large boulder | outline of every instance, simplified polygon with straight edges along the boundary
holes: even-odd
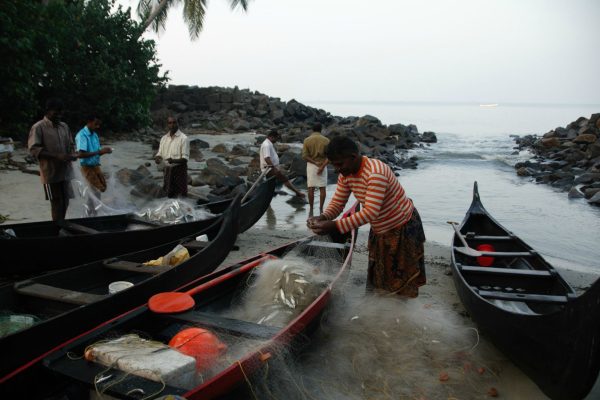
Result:
[[[216,145],[215,145],[212,150],[212,152],[217,153],[226,153],[229,151],[226,145],[221,143]]]
[[[152,176],[152,173],[144,166],[139,166],[136,170],[132,170],[127,168],[123,168],[116,172],[116,178],[122,185],[127,186],[131,186],[136,184],[144,179]]]
[[[597,139],[596,135],[589,133],[585,133],[587,134],[581,134],[577,136],[577,137],[573,139],[573,142],[579,144],[590,144],[595,143]]]
[[[556,137],[551,137],[549,138],[545,138],[541,139],[541,142],[542,146],[546,148],[559,147],[561,143],[560,144],[560,140]]]
[[[591,198],[587,201],[591,204],[598,205],[600,205],[600,192],[598,192]]]
[[[435,143],[437,142],[437,138],[434,132],[428,131],[427,131],[422,134],[422,136],[421,141],[427,143]]]

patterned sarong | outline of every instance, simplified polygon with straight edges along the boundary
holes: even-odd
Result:
[[[92,187],[100,192],[105,192],[107,187],[105,176],[101,170],[100,166],[86,166],[82,165],[81,168],[82,174],[87,181]]]
[[[425,237],[420,217],[416,209],[414,209],[411,219],[404,225],[381,234],[375,234],[370,230],[368,243],[369,257],[367,283],[367,289],[379,289],[405,297],[418,297],[418,288],[426,283],[426,277],[424,259],[424,247]]]
[[[163,189],[168,197],[172,198],[180,196],[187,196],[188,190],[187,164],[174,164],[172,165],[166,165],[164,171],[164,180]]]

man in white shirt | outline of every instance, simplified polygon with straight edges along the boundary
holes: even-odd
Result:
[[[164,183],[163,188],[168,198],[172,198],[180,196],[184,197],[187,196],[188,185],[187,168],[187,162],[189,158],[189,142],[186,135],[179,130],[178,123],[174,117],[168,117],[167,124],[169,130],[161,139],[158,151],[155,157],[155,162],[158,164],[166,160],[164,171]]]
[[[269,131],[266,138],[261,145],[260,150],[260,166],[262,171],[264,171],[270,167],[271,169],[267,175],[270,176],[276,176],[278,180],[295,193],[299,197],[304,198],[305,194],[296,188],[278,168],[279,164],[279,158],[273,144],[280,138],[278,131],[273,129]]]

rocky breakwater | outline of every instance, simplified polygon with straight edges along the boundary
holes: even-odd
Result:
[[[546,133],[542,136],[530,135],[515,138],[519,150],[526,149],[532,152],[534,156],[531,160],[517,163],[515,167],[519,176],[534,178],[536,182],[548,184],[567,192],[570,198],[586,198],[589,203],[600,207],[600,112],[588,118],[581,117],[564,127],[559,127]]]
[[[309,136],[315,123],[322,124],[324,136],[346,135],[357,141],[363,154],[381,159],[397,170],[417,167],[417,158],[408,156],[406,151],[417,146],[424,146],[438,141],[434,132],[420,133],[415,125],[392,124],[387,126],[374,116],[352,117],[335,116],[324,110],[305,105],[293,99],[285,102],[258,92],[233,88],[170,85],[159,92],[152,106],[153,126],[139,132],[139,138],[157,148],[160,136],[164,133],[166,119],[170,115],[177,116],[181,128],[191,139],[191,162],[189,166],[189,194],[206,200],[215,200],[244,190],[246,181],[253,181],[259,174],[259,147],[267,132],[272,129],[277,129],[283,138],[276,146],[284,172],[291,177],[296,177],[295,184],[301,186],[306,172],[306,163],[301,157],[301,145],[304,139]],[[162,195],[156,177],[141,168],[137,173],[123,172],[122,183],[135,181],[134,194],[156,196]],[[244,144],[236,143],[238,137],[248,137]],[[335,172],[330,169],[330,182],[335,183]],[[129,138],[136,137],[134,132]]]

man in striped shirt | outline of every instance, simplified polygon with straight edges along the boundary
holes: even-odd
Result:
[[[326,149],[327,158],[339,174],[336,191],[326,210],[320,216],[307,219],[307,224],[316,234],[325,234],[335,230],[344,233],[370,222],[371,228],[369,235],[369,261],[367,283],[368,289],[379,289],[406,297],[417,297],[419,287],[426,283],[424,263],[424,244],[425,238],[419,214],[389,166],[378,160],[361,156],[358,147],[354,141],[343,135],[332,138]],[[360,211],[347,217],[334,220],[342,212],[351,193],[356,197],[362,207]]]

